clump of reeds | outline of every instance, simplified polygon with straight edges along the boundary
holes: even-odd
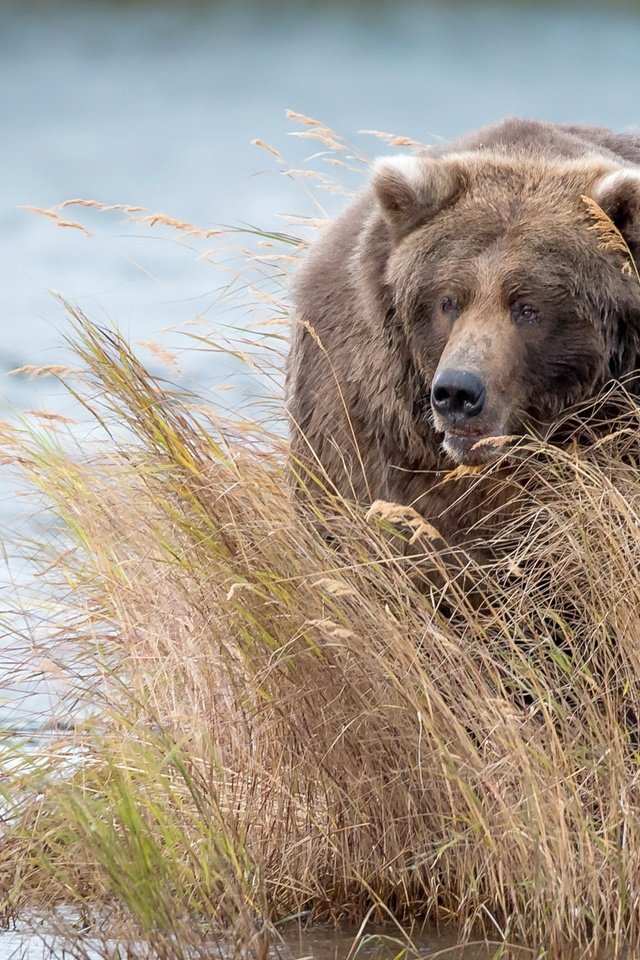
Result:
[[[76,349],[83,369],[69,384],[104,433],[99,456],[53,442],[46,433],[13,433],[5,438],[6,454],[45,495],[61,531],[58,556],[43,552],[42,571],[48,591],[63,585],[69,614],[56,607],[58,650],[46,648],[89,718],[42,756],[13,758],[3,782],[5,827],[0,853],[1,911],[7,920],[26,908],[76,908],[72,951],[111,951],[114,931],[142,952],[171,957],[209,953],[212,939],[263,958],[286,920],[394,923],[410,947],[412,926],[421,919],[454,924],[462,941],[476,935],[529,945],[532,955],[632,956],[640,950],[640,705],[640,484],[637,465],[638,406],[620,390],[612,424],[561,448],[533,439],[503,453],[519,460],[512,484],[513,519],[496,534],[491,562],[449,550],[408,505],[358,506],[327,494],[323,504],[291,496],[284,440],[258,423],[225,421],[207,403],[152,376],[119,334],[97,328],[76,314]],[[333,133],[302,117],[311,135],[343,150]],[[472,488],[496,467],[455,477]],[[167,226],[193,234],[190,225],[164,219]],[[198,335],[199,347],[219,348]]]
[[[514,528],[501,531],[503,559],[490,565],[441,556],[431,530],[416,523],[413,514],[380,504],[371,512],[337,499],[324,508],[294,504],[287,484],[285,443],[261,429],[204,420],[203,405],[164,387],[147,372],[120,337],[83,322],[77,347],[86,368],[85,396],[99,397],[99,419],[107,430],[126,428],[117,446],[91,461],[22,441],[21,462],[64,520],[73,544],[50,570],[74,591],[75,618],[64,640],[85,656],[77,681],[96,709],[66,760],[62,745],[39,800],[28,802],[5,839],[5,883],[11,903],[30,902],[112,905],[160,951],[194,950],[216,930],[261,956],[283,919],[414,922],[423,917],[456,923],[463,939],[479,928],[495,937],[545,947],[556,957],[566,941],[621,952],[637,949],[640,844],[637,689],[640,678],[640,488],[635,457],[639,410],[627,400],[608,435],[560,449],[532,441],[521,450],[520,510]]]

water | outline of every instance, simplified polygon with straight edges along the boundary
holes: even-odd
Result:
[[[317,927],[302,931],[295,928],[283,931],[282,941],[271,952],[272,960],[345,960],[348,956],[362,960],[394,960],[408,944],[396,928],[371,928],[371,932],[362,933],[356,929]],[[29,925],[22,924],[15,930],[0,932],[0,957],[4,960],[51,960],[55,957],[67,955],[85,957],[89,960],[98,960],[106,955],[127,958],[136,956],[136,944],[120,943],[104,932],[101,940],[82,937],[82,948],[69,951],[67,941],[60,935],[52,934],[50,923],[34,922]],[[450,932],[418,931],[411,936],[408,957],[440,957],[447,960],[493,960],[499,944],[480,941],[474,942],[464,948],[458,947],[455,936]],[[507,955],[514,960],[523,960],[532,956],[531,950],[512,948]],[[212,943],[211,956],[225,958],[225,950]],[[141,958],[147,955],[141,948],[139,954]]]

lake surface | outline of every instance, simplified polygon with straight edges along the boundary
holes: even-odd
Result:
[[[284,112],[289,107],[323,120],[371,156],[386,151],[384,143],[357,136],[360,129],[388,130],[428,142],[515,114],[554,120],[609,125],[621,130],[640,126],[640,13],[632,8],[414,2],[372,3],[203,3],[199,4],[9,3],[0,1],[0,130],[2,146],[0,189],[0,420],[32,407],[70,412],[70,404],[54,381],[6,376],[16,366],[67,363],[65,310],[50,292],[55,289],[96,320],[114,323],[134,341],[152,339],[160,329],[202,317],[230,324],[246,322],[241,312],[221,310],[220,294],[227,281],[186,242],[123,223],[120,215],[94,214],[83,217],[95,234],[92,239],[21,208],[30,205],[47,209],[75,196],[138,205],[210,228],[222,223],[286,229],[282,214],[315,214],[303,190],[281,175],[269,154],[249,145],[257,137],[277,147],[294,167],[304,165],[319,145],[287,137],[293,127]],[[38,681],[7,681],[7,671],[22,661],[23,648],[0,646],[0,724],[46,715],[52,704]],[[179,357],[189,384],[208,389],[236,376],[220,354],[192,350]],[[0,483],[0,525],[8,537],[32,525],[33,506],[18,497],[15,479],[4,475]],[[238,405],[246,401],[253,387],[249,381],[235,394]],[[9,575],[19,586],[25,567],[13,562]],[[11,585],[5,594],[9,608],[15,591]],[[339,204],[327,194],[329,213]]]

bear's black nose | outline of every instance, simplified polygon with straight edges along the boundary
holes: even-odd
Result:
[[[437,377],[432,386],[431,397],[431,404],[435,411],[444,416],[454,416],[468,418],[476,416],[482,411],[486,395],[486,389],[477,375],[467,370],[459,370],[445,369]]]

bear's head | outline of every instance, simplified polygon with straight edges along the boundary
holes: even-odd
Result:
[[[561,160],[481,152],[443,156],[397,157],[378,161],[373,172],[373,196],[386,230],[383,294],[409,349],[412,363],[430,401],[429,415],[437,432],[444,434],[444,449],[456,463],[476,464],[496,455],[490,437],[521,432],[525,425],[547,425],[562,412],[594,396],[606,381],[626,375],[640,365],[640,283],[635,265],[640,254],[640,170],[617,166],[605,159]]]

